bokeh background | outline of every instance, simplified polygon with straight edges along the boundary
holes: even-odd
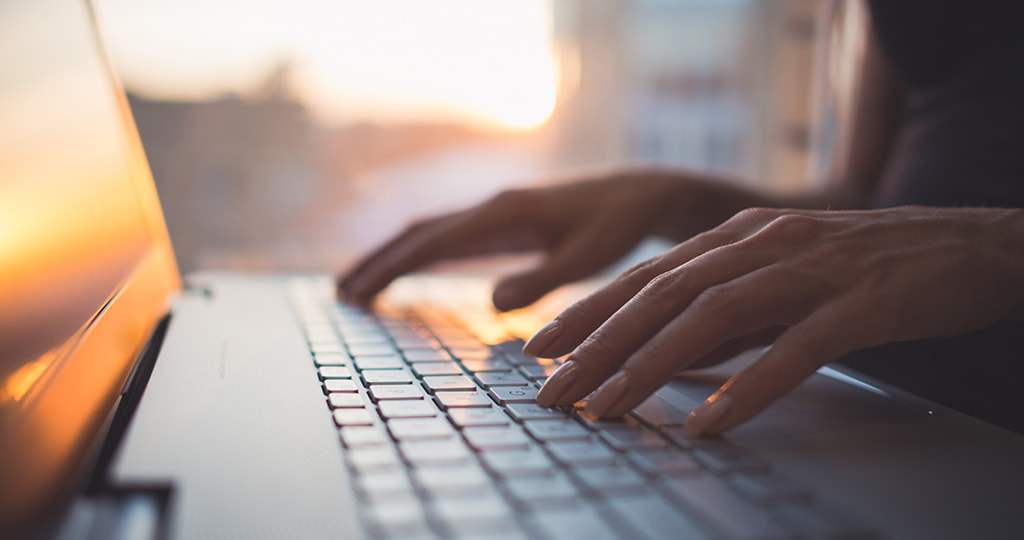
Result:
[[[636,161],[686,167],[777,190],[797,189],[822,179],[823,153],[830,136],[824,57],[836,3],[805,0],[179,0],[95,0],[110,57],[126,88],[163,204],[182,271],[204,268],[307,270],[339,269],[416,218],[474,203],[512,185],[542,185],[572,177],[573,172]]]

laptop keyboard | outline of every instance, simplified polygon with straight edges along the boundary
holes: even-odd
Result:
[[[559,362],[523,356],[521,339],[488,343],[472,334],[451,315],[395,309],[371,312],[335,301],[330,285],[310,277],[292,282],[291,291],[329,411],[337,428],[367,531],[374,538],[587,538],[756,539],[807,538],[874,538],[878,535],[844,512],[819,500],[812,491],[773,471],[770,463],[722,438],[690,438],[680,425],[685,414],[654,397],[620,420],[587,418],[578,408],[542,408],[535,403],[536,392]]]

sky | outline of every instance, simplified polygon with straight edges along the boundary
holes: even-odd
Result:
[[[459,121],[487,128],[527,128],[542,122],[553,109],[557,80],[551,49],[551,0],[95,0],[102,30],[115,68],[128,88],[151,98],[207,99],[231,92],[245,94],[258,86],[275,66],[287,61],[292,67],[293,90],[320,120],[330,123],[361,121]]]

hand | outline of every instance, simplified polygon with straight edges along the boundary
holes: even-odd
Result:
[[[623,273],[610,284],[566,310],[532,338],[523,351],[546,358],[572,354],[544,385],[536,400],[544,406],[567,406],[600,387],[586,406],[596,416],[618,417],[629,411],[681,370],[708,365],[748,346],[773,343],[771,348],[757,361],[733,377],[687,419],[686,428],[693,434],[722,432],[744,422],[815,372],[819,367],[853,350],[895,341],[964,334],[1006,318],[1022,318],[1024,305],[1024,214],[1021,210],[905,207],[887,210],[844,212],[755,209],[742,212],[729,221]]]
[[[705,181],[691,176],[650,169],[638,169],[612,174],[602,178],[545,188],[507,191],[471,209],[416,223],[360,263],[338,282],[339,294],[366,303],[398,276],[438,261],[474,255],[540,250],[548,255],[538,268],[501,280],[492,296],[497,309],[508,310],[526,306],[561,285],[590,276],[625,255],[648,235],[661,234],[681,239],[720,223],[735,211],[718,209],[727,191],[720,181]]]

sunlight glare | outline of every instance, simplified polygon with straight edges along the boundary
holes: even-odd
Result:
[[[272,1],[255,3],[240,0],[161,2],[154,0],[100,0],[109,47],[127,86],[151,97],[170,99],[207,99],[227,92],[246,93],[259,84],[274,65],[286,60],[294,67],[293,89],[319,119],[328,123],[366,121],[463,121],[483,127],[527,128],[543,122],[551,113],[555,103],[555,70],[551,52],[551,0],[406,0]]]

